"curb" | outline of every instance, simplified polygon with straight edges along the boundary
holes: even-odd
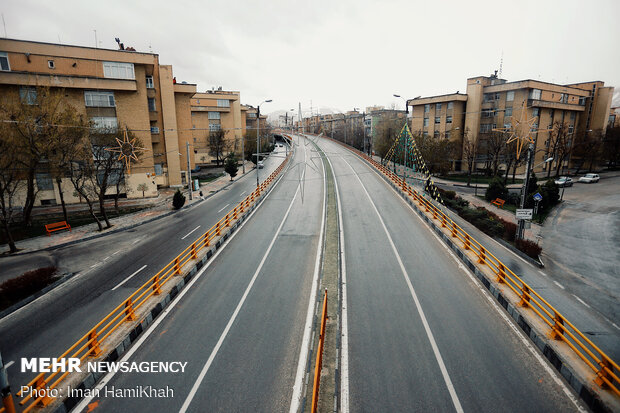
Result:
[[[540,268],[544,268],[545,267],[544,263],[540,260],[540,257],[538,260],[534,259],[516,248],[502,239],[494,237],[494,239],[506,248],[509,249],[516,254],[533,265],[534,265]]]
[[[500,289],[495,286],[493,281],[488,278],[461,250],[432,220],[416,207],[415,203],[402,192],[399,187],[378,171],[372,165],[368,165],[391,186],[396,189],[398,193],[432,229],[450,248],[493,296],[496,300],[505,310],[549,362],[561,375],[584,403],[595,412],[612,412],[611,408],[606,405],[590,385],[591,380],[586,379],[576,374],[575,370],[571,367],[568,359],[555,350],[544,332],[538,331],[537,327],[531,325],[521,313],[519,308],[510,303],[504,296]],[[367,164],[367,160],[361,159]]]
[[[27,297],[5,309],[0,312],[0,320],[9,315],[33,301],[45,294],[74,277],[77,273],[64,273],[61,278],[57,280],[53,283],[47,286],[35,293]]]
[[[171,215],[181,210],[188,209],[205,201],[214,195],[227,188],[238,181],[234,181],[228,183],[224,186],[206,196],[202,199],[188,205],[184,206],[178,210],[172,210],[162,214],[128,226],[110,230],[110,231],[97,234],[83,238],[52,246],[44,248],[24,251],[6,255],[6,257],[11,257],[29,254],[44,251],[50,251],[82,242],[103,237],[107,235],[129,230],[141,225],[146,224]]]

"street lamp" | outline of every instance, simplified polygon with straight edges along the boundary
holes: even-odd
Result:
[[[400,95],[396,94],[393,94],[393,96],[401,99],[405,102],[405,107],[406,113],[408,116],[408,101]]]
[[[260,143],[260,106],[264,103],[269,103],[273,101],[270,99],[266,100],[265,100],[258,105],[257,106],[257,138],[256,159],[256,171],[257,187],[259,187],[259,165],[260,157],[259,159]]]
[[[531,170],[536,167],[545,163],[551,162],[555,158],[551,157],[533,167],[532,166],[532,161],[534,149],[534,144],[530,143],[528,146],[527,159],[527,165],[525,178],[523,184],[520,203],[520,209],[524,209],[527,195],[527,190],[529,186],[529,182]],[[525,219],[518,219],[518,227],[516,233],[516,240],[522,239],[525,227]]]

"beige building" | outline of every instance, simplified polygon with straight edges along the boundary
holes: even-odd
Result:
[[[224,138],[227,143],[227,151],[241,152],[241,140],[244,135],[245,125],[245,110],[241,111],[240,92],[236,91],[224,91],[220,89],[201,93],[195,93],[191,99],[191,128],[192,140],[190,144],[190,160],[192,169],[197,165],[203,165],[215,162],[215,158],[209,144],[209,136],[211,132],[222,130],[225,134]],[[181,157],[187,162],[185,154]]]
[[[536,117],[537,121],[534,126],[535,152],[534,166],[540,164],[534,171],[540,172],[549,166],[541,162],[552,156],[549,146],[549,132],[558,122],[567,124],[568,135],[577,136],[596,131],[605,132],[609,119],[613,87],[605,87],[601,81],[561,85],[532,80],[508,82],[493,75],[487,77],[481,76],[468,79],[466,94],[459,93],[413,99],[407,102],[413,108],[412,131],[440,137],[446,137],[459,143],[461,150],[457,157],[462,159],[463,135],[483,145],[490,134],[510,128],[512,117],[520,117],[524,101],[530,118]],[[557,165],[555,159],[550,166],[553,170]],[[459,162],[455,162],[455,169],[460,170]]]

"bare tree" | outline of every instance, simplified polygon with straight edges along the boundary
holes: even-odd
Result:
[[[473,172],[476,157],[478,149],[478,140],[476,139],[470,138],[469,128],[465,128],[463,135],[463,139],[462,156],[466,164],[467,170],[467,177],[468,175],[467,186],[469,187],[471,183],[471,176]]]
[[[603,144],[603,154],[604,158],[607,163],[607,167],[610,168],[620,165],[620,127],[609,127],[606,132],[605,137]]]
[[[577,169],[575,174],[579,174],[580,170],[585,166],[589,164],[588,168],[588,172],[593,170],[600,160],[602,155],[603,139],[602,131],[598,130],[591,132],[585,132],[577,141],[573,147],[573,155],[576,159]]]
[[[21,155],[18,158],[19,166],[25,170],[24,178],[26,185],[26,195],[23,213],[23,220],[27,225],[31,225],[31,216],[38,190],[35,184],[35,177],[40,164],[49,160],[52,144],[62,139],[67,130],[60,125],[75,125],[78,112],[67,103],[63,90],[46,87],[27,88],[21,96],[15,91],[3,93],[0,99],[0,111],[2,120],[9,123],[10,127],[7,132],[15,137],[14,144]]]
[[[549,132],[549,136],[547,144],[547,157],[553,157],[556,165],[555,175],[558,176],[564,162],[569,156],[571,148],[571,140],[570,139],[572,135],[568,131],[568,124],[560,121],[554,123],[552,130]],[[547,178],[549,178],[551,174],[551,167],[549,167],[547,171]]]
[[[493,176],[497,175],[501,161],[506,152],[506,137],[502,132],[495,132],[485,133],[482,145],[483,145],[484,153],[486,153],[486,164],[487,174]]]
[[[6,133],[7,124],[3,123],[0,126],[0,207],[2,226],[5,233],[10,252],[12,253],[18,251],[11,233],[10,226],[14,217],[14,205],[17,192],[23,182],[22,171],[18,168],[20,155],[17,148],[10,139],[10,134]]]
[[[208,144],[211,156],[215,157],[217,166],[224,160],[225,155],[230,149],[230,143],[226,139],[226,132],[221,129],[209,131],[209,137]]]

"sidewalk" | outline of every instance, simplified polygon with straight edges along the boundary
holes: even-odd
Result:
[[[53,233],[51,236],[41,236],[19,241],[15,244],[20,251],[9,256],[18,255],[35,251],[71,244],[106,235],[111,233],[129,229],[168,215],[174,212],[172,206],[172,198],[177,189],[171,188],[160,189],[158,198],[138,199],[144,203],[156,201],[154,206],[132,214],[110,219],[112,227],[99,232],[97,224],[94,223],[73,228],[71,232],[67,231]],[[186,195],[186,202],[183,208],[187,208],[202,201],[211,195],[218,192],[245,175],[240,172],[231,183],[229,175],[225,175],[205,184],[201,184],[200,191],[193,191],[193,200],[189,200],[186,189],[181,191]],[[253,163],[246,163],[246,175],[254,170]],[[0,256],[8,250],[8,246],[2,244],[0,251]],[[202,190],[203,197],[199,196]]]

